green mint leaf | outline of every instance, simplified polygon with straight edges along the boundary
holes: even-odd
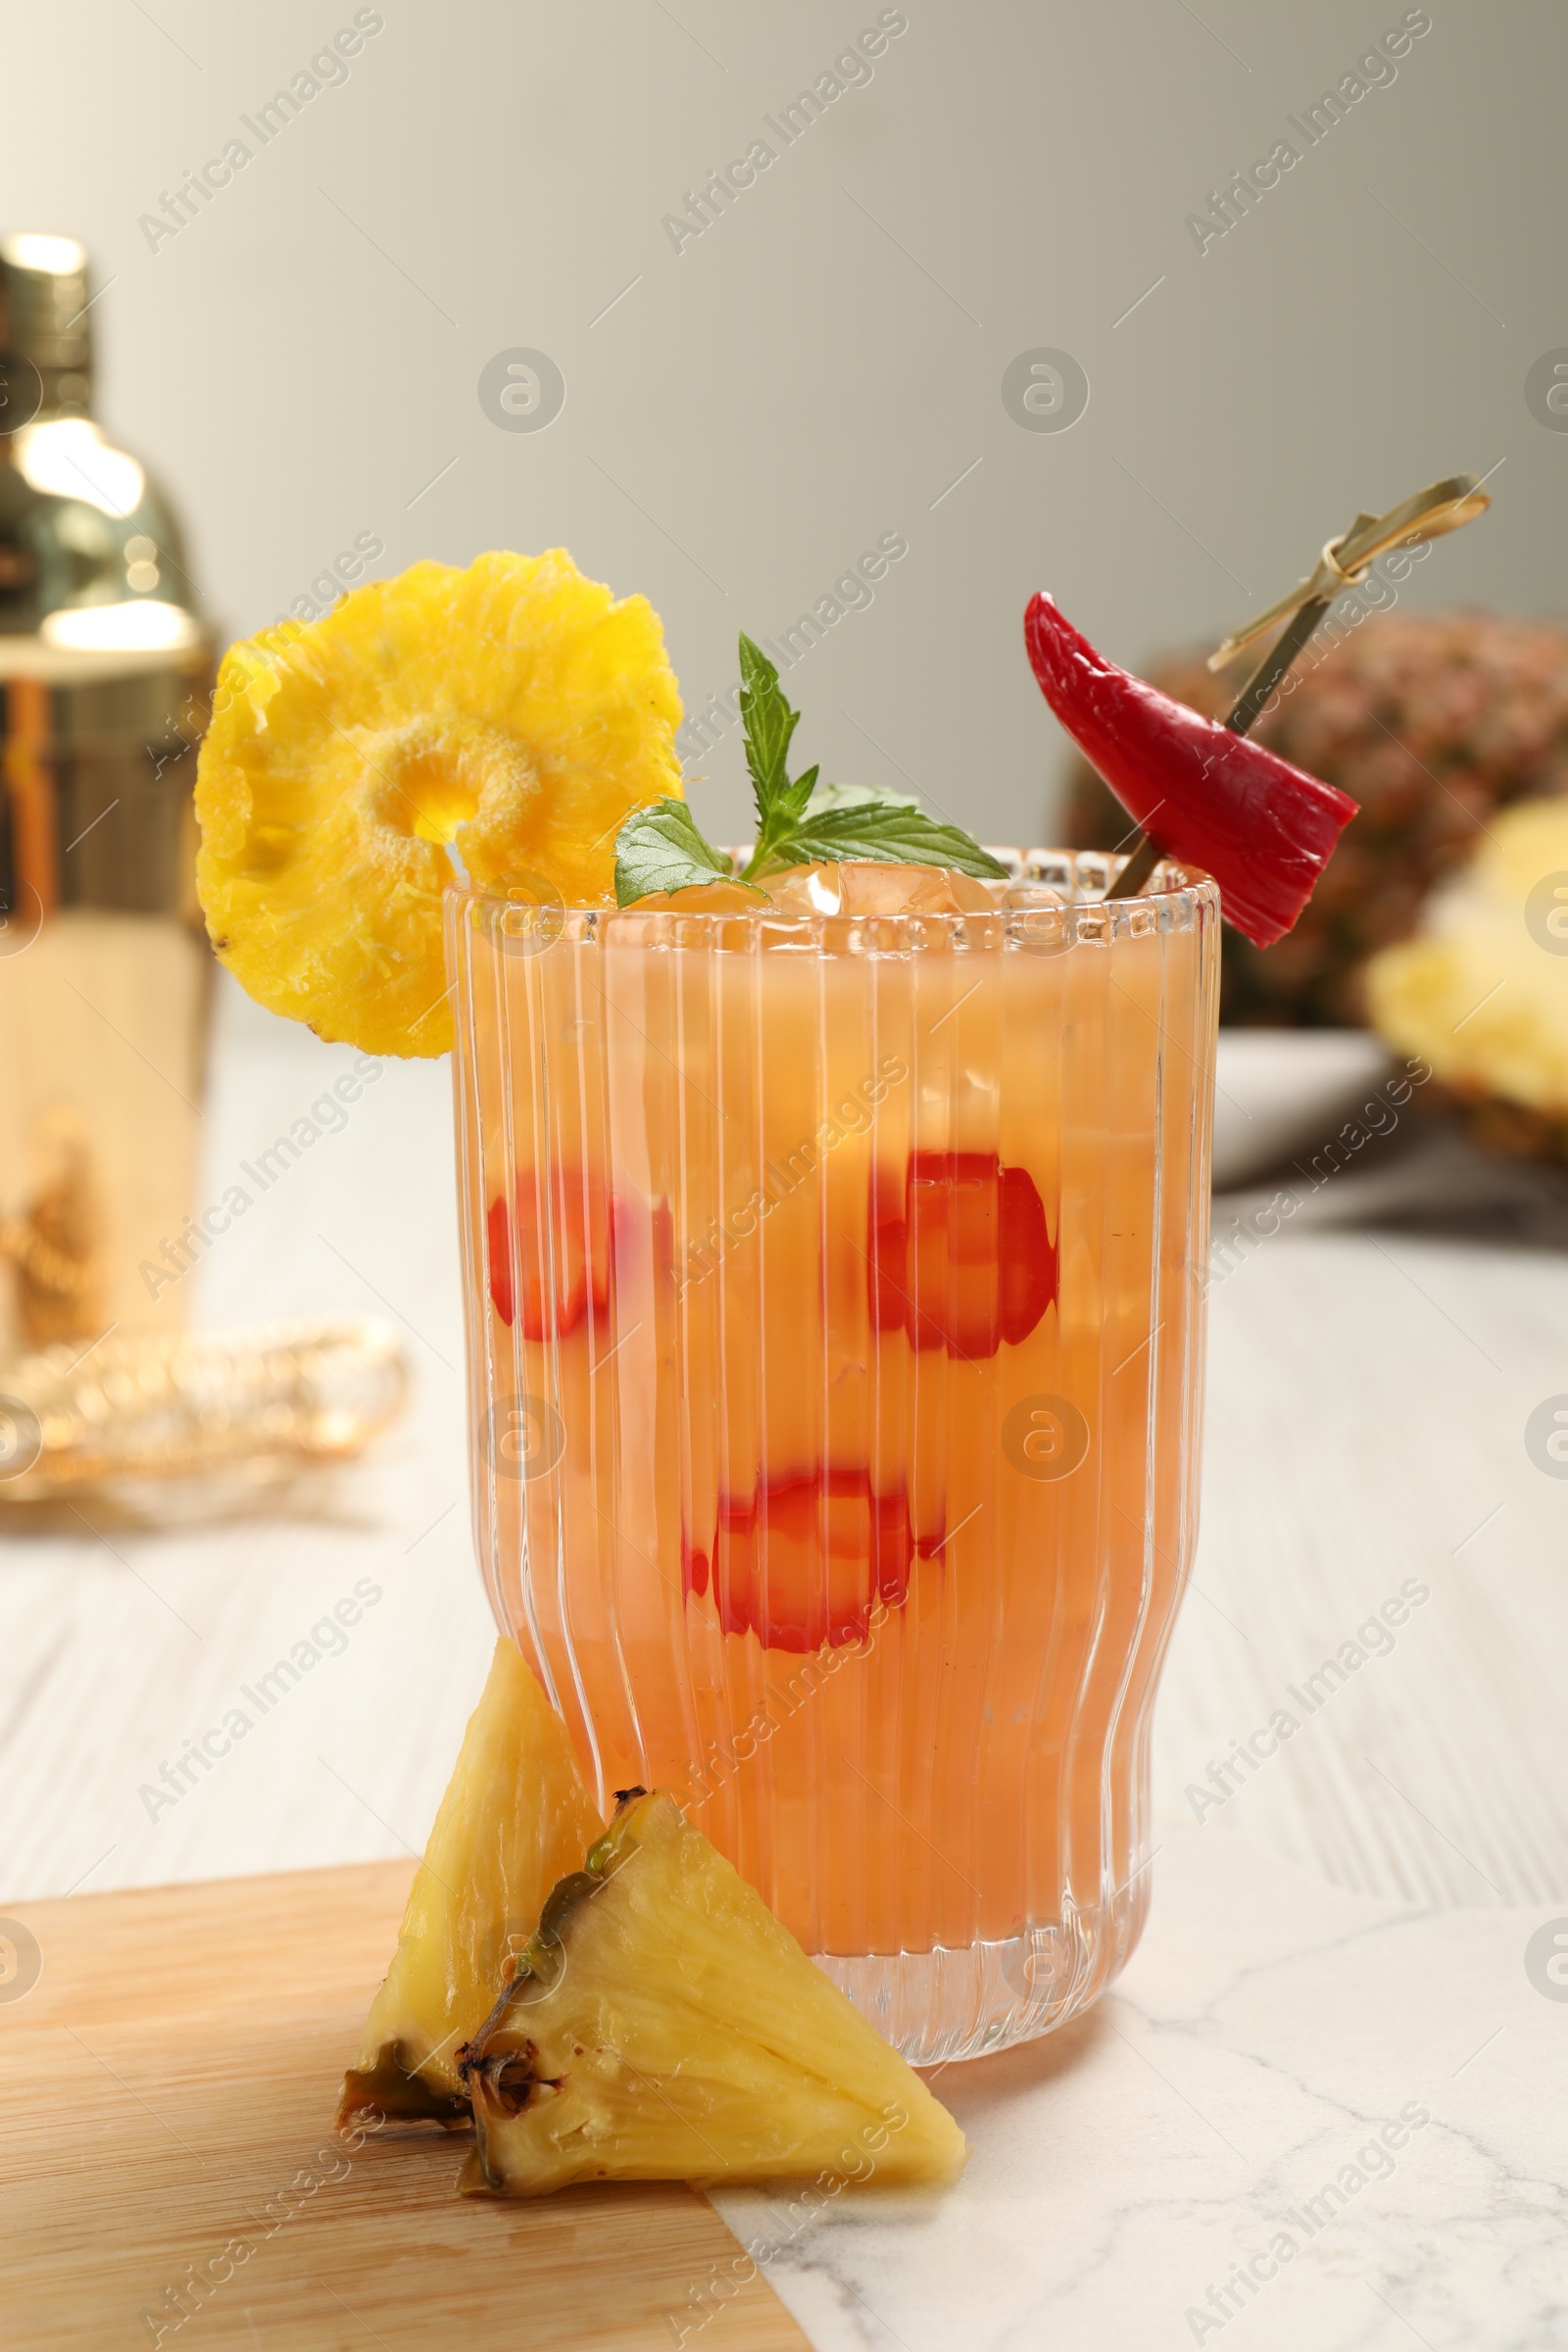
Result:
[[[739,699],[744,734],[746,761],[753,783],[758,808],[760,835],[765,835],[778,801],[790,791],[787,769],[788,747],[800,717],[780,691],[777,668],[743,631],[738,639],[742,685]]]
[[[617,906],[625,906],[654,892],[671,892],[732,876],[731,863],[710,846],[701,834],[684,801],[666,797],[636,810],[627,818],[616,837],[614,878]]]
[[[980,878],[1004,879],[1007,869],[957,826],[938,821],[906,800],[860,800],[825,804],[820,795],[815,806],[808,809],[787,840],[774,846],[771,858],[789,861],[855,859],[939,865]]]
[[[923,810],[924,804],[915,792],[902,793],[886,787],[823,783],[815,791],[813,814],[824,810],[870,806],[897,806]]]
[[[793,827],[802,819],[817,787],[820,766],[814,764],[788,786],[776,807],[778,821]]]

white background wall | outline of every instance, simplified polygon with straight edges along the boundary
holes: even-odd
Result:
[[[793,675],[806,752],[842,778],[914,784],[992,839],[1038,835],[1061,749],[1020,653],[1021,606],[1044,583],[1107,651],[1128,662],[1222,629],[1286,587],[1362,504],[1381,508],[1440,473],[1492,469],[1497,509],[1415,575],[1415,598],[1562,611],[1568,440],[1527,411],[1526,370],[1567,338],[1561,125],[1568,27],[1551,0],[1430,0],[1431,29],[1239,225],[1200,255],[1185,221],[1403,17],[1400,0],[1318,0],[1314,7],[1178,0],[906,0],[907,29],[713,227],[676,252],[661,220],[879,17],[878,0],[798,0],[786,11],[718,0],[383,1],[384,29],[194,221],[152,251],[137,221],[354,17],[351,0],[78,0],[46,7],[6,0],[0,218],[84,237],[99,266],[102,413],[177,491],[220,632],[268,620],[363,531],[385,540],[385,564],[564,542],[586,570],[655,599],[691,706],[732,680],[735,631],[776,632],[888,531],[910,551]],[[1069,432],[1023,431],[999,393],[1006,364],[1039,345],[1070,351],[1092,384],[1089,410]],[[565,375],[566,405],[547,431],[503,432],[481,412],[476,381],[495,353],[542,348]],[[710,759],[711,830],[743,825],[740,762],[729,746]]]

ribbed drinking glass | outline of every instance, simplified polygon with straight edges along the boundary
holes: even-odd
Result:
[[[495,1612],[536,1666],[607,1805],[618,1788],[666,1787],[871,2020],[917,2064],[980,2053],[1048,2030],[1092,2001],[1132,1951],[1149,1906],[1148,1744],[1153,1690],[1195,1540],[1219,921],[1214,886],[1167,872],[1153,896],[1106,903],[1103,858],[1017,851],[989,913],[866,915],[586,910],[454,891],[449,921],[477,1544]]]

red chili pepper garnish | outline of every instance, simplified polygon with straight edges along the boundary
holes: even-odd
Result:
[[[1036,679],[1055,715],[1144,830],[1166,856],[1208,872],[1219,885],[1225,917],[1258,947],[1269,946],[1295,925],[1357,803],[1234,731],[1196,712],[1104,659],[1067,622],[1049,596],[1037,593],[1025,612],[1025,643]]]

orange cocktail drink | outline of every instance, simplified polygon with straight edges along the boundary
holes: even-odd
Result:
[[[1047,2029],[1091,2000],[1133,1948],[1146,1910],[1148,1740],[1153,1685],[1195,1539],[1218,920],[1214,887],[1173,875],[1154,896],[1100,905],[1104,861],[1031,852],[960,913],[568,910],[455,891],[448,902],[479,1545],[494,1607],[537,1667],[600,1789],[666,1787],[888,2035],[918,2060],[968,2054]]]

